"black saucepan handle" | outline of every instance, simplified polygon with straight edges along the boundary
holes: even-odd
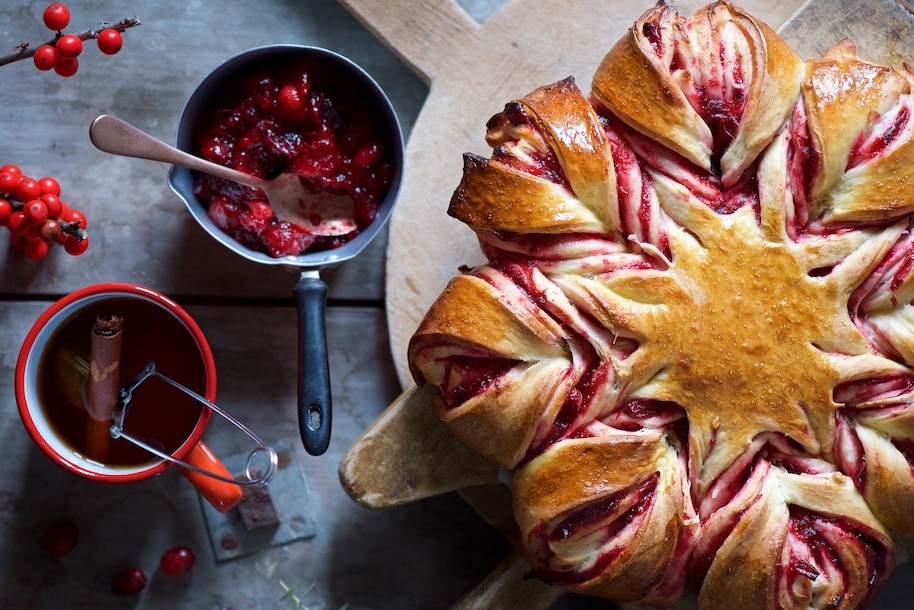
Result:
[[[299,344],[298,377],[298,411],[300,432],[304,447],[310,455],[321,455],[328,449],[331,432],[331,397],[329,368],[326,337],[325,316],[328,287],[315,272],[303,272],[293,291],[298,313]]]

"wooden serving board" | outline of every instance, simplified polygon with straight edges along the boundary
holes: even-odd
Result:
[[[484,139],[486,121],[512,99],[571,75],[586,92],[594,69],[611,46],[652,3],[621,0],[511,0],[480,25],[453,0],[390,0],[380,3],[369,0],[339,0],[430,85],[429,96],[415,124],[407,148],[403,189],[391,220],[387,257],[386,304],[392,352],[404,393],[353,445],[340,464],[340,478],[349,495],[361,503],[374,508],[388,507],[459,489],[471,505],[497,529],[511,530],[510,502],[495,466],[469,454],[431,413],[428,391],[413,387],[405,357],[408,340],[432,303],[461,266],[483,263],[473,232],[445,214],[451,195],[461,178],[463,152],[490,155]],[[914,22],[908,0],[867,0],[848,4],[829,0],[746,0],[735,3],[770,25],[804,58],[816,57],[845,37],[855,42],[863,58],[897,65],[914,60]],[[544,610],[553,604],[559,592],[533,581],[522,580],[526,564],[513,554],[458,605],[461,609],[516,607]],[[671,2],[686,16],[707,4],[707,0]],[[455,460],[469,465],[467,469],[454,471]]]

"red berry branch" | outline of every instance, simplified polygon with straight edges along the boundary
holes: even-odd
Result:
[[[94,39],[99,49],[103,54],[110,55],[116,54],[121,48],[123,43],[122,34],[126,29],[140,25],[140,21],[135,17],[125,18],[115,23],[103,22],[97,27],[76,33],[64,33],[64,29],[69,25],[70,19],[69,9],[62,3],[52,3],[43,12],[43,20],[46,27],[56,33],[53,38],[36,46],[24,40],[14,47],[13,51],[6,55],[0,56],[0,66],[32,57],[36,67],[43,71],[54,70],[59,76],[68,77],[76,73],[79,63],[78,56],[83,52],[83,42]]]
[[[8,164],[0,167],[0,225],[10,231],[10,245],[19,249],[30,259],[39,260],[47,255],[52,244],[61,243],[66,252],[72,255],[79,255],[85,252],[89,244],[86,216],[80,211],[70,207],[60,199],[61,188],[55,178],[45,177],[37,180],[23,174],[19,166]],[[42,16],[45,26],[56,33],[53,38],[35,47],[27,41],[20,42],[10,54],[0,56],[0,66],[31,57],[38,70],[54,70],[59,76],[68,77],[76,73],[79,64],[77,59],[83,50],[83,41],[94,39],[103,54],[112,55],[121,50],[123,42],[122,32],[141,23],[136,17],[126,18],[114,24],[104,22],[96,28],[74,33],[63,32],[70,22],[70,11],[66,5],[58,2],[47,5]]]
[[[81,211],[70,207],[60,199],[61,190],[57,181],[49,176],[37,180],[23,174],[18,166],[8,164],[0,167],[0,226],[5,226],[11,233],[11,246],[21,249],[29,259],[40,260],[46,256],[52,243],[61,243],[68,254],[77,256],[85,252],[89,244],[85,216]]]

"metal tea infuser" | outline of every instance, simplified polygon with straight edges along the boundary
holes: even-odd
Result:
[[[276,451],[265,443],[250,429],[223,409],[196,392],[156,370],[155,362],[149,362],[131,383],[120,388],[114,422],[109,430],[113,439],[121,438],[160,458],[190,470],[218,480],[246,487],[263,487],[272,479],[277,469],[278,459]],[[257,446],[247,455],[242,478],[229,477],[195,466],[158,449],[151,444],[124,430],[124,421],[135,391],[142,383],[153,377],[160,379],[209,408],[247,435]]]

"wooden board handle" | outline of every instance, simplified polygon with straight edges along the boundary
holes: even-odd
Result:
[[[552,606],[563,592],[538,580],[525,578],[530,569],[529,563],[517,553],[512,553],[507,557],[478,585],[455,606],[453,610],[487,610],[495,608],[523,608],[527,610],[546,610]]]
[[[431,405],[432,396],[438,389],[431,385],[409,388],[389,406],[385,411],[352,445],[342,459],[339,468],[339,475],[343,488],[353,500],[368,508],[382,508],[400,505],[473,486],[498,483],[499,467],[469,449],[456,438],[437,417]]]

